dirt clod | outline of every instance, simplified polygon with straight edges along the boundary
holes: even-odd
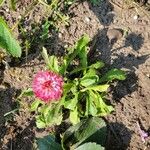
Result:
[[[107,33],[107,37],[108,37],[110,42],[114,40],[116,41],[120,39],[120,37],[121,39],[123,35],[123,31],[120,29],[108,29]]]

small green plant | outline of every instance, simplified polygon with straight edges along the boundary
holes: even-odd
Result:
[[[64,13],[64,9],[66,8],[66,5],[70,6],[73,2],[75,0],[71,1],[70,0],[68,1],[64,1],[62,2],[54,0],[50,1],[51,2],[47,1],[39,0],[39,3],[43,4],[46,8],[47,7],[46,15],[47,14],[51,14],[47,17],[49,17],[49,20],[51,24],[52,27],[53,25],[53,28],[57,29],[61,26],[60,25],[64,24],[68,26],[69,25],[68,21],[69,23],[69,17],[68,15]]]
[[[77,124],[83,118],[87,118],[90,116],[104,116],[110,113],[114,110],[112,106],[106,104],[105,99],[108,89],[110,85],[109,83],[114,79],[123,80],[125,79],[125,73],[122,71],[117,69],[113,69],[109,71],[104,75],[100,74],[99,69],[103,68],[105,63],[98,61],[96,63],[89,65],[87,58],[88,48],[87,46],[90,40],[88,36],[86,35],[79,40],[73,48],[69,49],[68,54],[64,57],[59,59],[55,56],[48,56],[46,49],[44,47],[42,54],[46,63],[47,69],[48,71],[41,72],[36,75],[33,84],[33,91],[36,97],[35,101],[31,105],[31,111],[35,111],[37,115],[36,116],[36,123],[38,128],[44,128],[48,126],[61,124],[64,115],[67,116],[69,115],[69,119],[72,124]],[[66,109],[65,114],[63,113]]]
[[[13,56],[14,57],[20,57],[22,52],[21,49],[20,45],[19,45],[18,41],[16,41],[13,37],[9,28],[5,22],[1,17],[0,20],[0,47],[6,50],[6,52]]]

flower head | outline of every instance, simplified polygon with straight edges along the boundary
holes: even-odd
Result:
[[[63,78],[59,75],[51,71],[41,71],[37,73],[34,78],[33,81],[32,85],[33,91],[35,95],[36,96],[42,100],[46,102],[47,102],[55,100],[59,100],[61,98],[63,91]]]

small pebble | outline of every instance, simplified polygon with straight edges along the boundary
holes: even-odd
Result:
[[[6,12],[9,12],[9,8],[8,9],[7,7]]]
[[[116,19],[114,19],[113,23],[117,23],[119,21]]]
[[[141,57],[143,55],[139,53],[138,56],[139,57]]]
[[[89,17],[85,17],[85,20],[88,24],[90,22],[90,18]]]
[[[25,28],[22,30],[25,32],[27,32],[27,29]]]
[[[116,40],[120,39],[123,35],[122,30],[120,29],[108,29],[107,33],[107,37],[109,38],[109,40],[117,39]]]
[[[64,46],[65,49],[69,47],[68,46],[66,43]]]
[[[136,20],[140,17],[137,15],[136,15],[132,18],[135,20]]]
[[[61,40],[62,37],[62,34],[60,33],[59,32],[58,36]]]
[[[146,74],[147,77],[150,78],[150,74]]]
[[[20,16],[19,14],[18,19],[21,19],[21,15]]]

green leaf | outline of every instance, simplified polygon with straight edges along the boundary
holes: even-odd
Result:
[[[84,67],[85,68],[86,68],[88,63],[87,62],[87,47],[85,47],[87,46],[83,47],[81,51],[79,53],[80,62],[80,66]]]
[[[31,104],[30,111],[36,111],[39,105],[40,103],[41,105],[41,100],[37,100],[37,99]]]
[[[99,101],[99,105],[97,107],[98,112],[97,113],[98,115],[103,116],[110,114],[113,110],[114,112],[114,108],[110,105],[107,105],[103,100],[101,96],[97,91],[96,94],[97,92],[97,96]]]
[[[36,142],[39,150],[62,150],[61,145],[58,143],[57,142],[54,136],[53,135],[50,135],[46,136],[42,138],[38,138]]]
[[[45,47],[43,47],[42,54],[42,56],[47,66],[50,68],[51,64],[50,65],[49,57],[47,51]]]
[[[39,114],[40,115],[36,116],[36,124],[38,128],[43,128],[54,125],[60,125],[63,117],[62,116],[62,111],[60,107],[59,112],[57,112],[57,107],[59,107],[54,104],[50,104],[52,105],[45,105],[41,107],[42,108],[38,110]]]
[[[85,116],[92,115],[92,116],[96,116],[97,112],[97,109],[94,103],[94,101],[93,96],[92,98],[90,94],[88,91],[89,94],[86,98],[86,107]]]
[[[77,107],[72,111],[70,111],[70,117],[69,115],[70,122],[74,125],[80,122],[80,117],[79,119]]]
[[[97,71],[93,68],[91,68],[85,73],[83,78],[86,77],[94,76],[97,75]]]
[[[90,99],[93,100],[94,103],[96,107],[97,111],[96,117],[97,116],[104,116],[110,114],[113,110],[114,112],[114,110],[113,106],[109,105],[107,105],[99,92],[90,90],[88,91]]]
[[[121,80],[125,80],[126,78],[125,72],[121,70],[117,69],[112,69],[106,73],[102,78],[101,77],[99,82],[111,81],[115,79]]]
[[[77,42],[73,52],[72,53],[67,55],[64,60],[63,64],[60,69],[60,73],[63,74],[66,72],[67,68],[77,55],[79,55],[79,54],[85,47],[89,42],[90,40],[88,36],[86,35],[84,35],[81,39],[77,40],[79,41]],[[85,57],[82,63],[86,64],[84,63],[87,63],[85,61]],[[83,54],[81,57],[83,58]]]
[[[100,61],[96,62],[97,63],[90,65],[92,66],[85,67],[79,66],[71,71],[70,74],[72,74],[76,73],[80,71],[82,71],[86,69],[89,69],[91,72],[91,70],[95,72],[93,73],[96,74],[96,73],[95,69],[99,69],[103,67],[104,67],[104,63]]]
[[[62,121],[63,118],[62,113],[60,108],[60,113],[59,111],[56,115],[55,110],[56,108],[55,107],[51,110],[49,110],[49,114],[48,112],[47,116],[45,116],[46,122],[48,126],[55,125],[60,125]]]
[[[52,70],[56,72],[59,72],[59,69],[58,60],[56,56],[53,55],[49,57],[50,63],[50,70]]]
[[[75,50],[76,48],[75,52],[78,54],[86,45],[87,47],[88,42],[89,44],[90,39],[88,35],[83,35],[85,36],[81,36],[83,37],[77,42],[76,46]]]
[[[74,96],[75,97],[71,99],[64,102],[64,107],[71,110],[74,110],[78,102],[78,93],[75,93]]]
[[[76,148],[75,150],[104,150],[104,146],[103,148],[102,146],[95,143],[94,143],[88,142],[90,143],[86,143]]]
[[[88,87],[86,86],[90,86],[94,84],[98,83],[99,79],[98,75],[96,75],[96,70],[92,68],[88,70],[80,80],[80,84],[83,86]]]
[[[85,87],[91,86],[92,85],[98,82],[99,78],[96,74],[95,76],[85,77],[80,80],[80,84]]]
[[[10,7],[13,8],[11,9],[15,11],[16,9],[16,0],[10,0]]]
[[[94,103],[96,106],[96,108],[98,108],[100,104],[99,102],[99,98],[97,94],[98,94],[100,93],[90,90],[88,92],[90,98],[93,99]]]
[[[76,124],[76,125],[71,127],[68,129],[67,129],[62,138],[62,145],[64,149],[67,149],[71,147],[73,149],[77,148],[80,145],[89,142],[94,142],[103,146],[104,146],[106,138],[107,132],[106,132],[107,130],[105,122],[100,118],[96,117],[91,117],[93,118],[82,119],[80,123]]]
[[[62,120],[62,111],[61,107],[58,106],[60,106],[58,102],[57,104],[55,103],[51,103],[50,105],[46,105],[42,106],[40,110],[39,111],[40,114],[41,112],[42,120],[46,125],[47,126],[56,125],[60,125],[60,124]]]
[[[47,116],[48,113],[51,108],[51,105],[44,104],[39,108],[38,112],[39,110],[39,113],[44,114],[42,115]]]
[[[40,37],[42,41],[43,39],[43,41],[47,39],[48,39],[49,29],[50,25],[50,21],[46,20],[46,21],[42,26],[42,32]]]
[[[106,92],[108,89],[109,85],[107,84],[103,84],[105,85],[100,85],[90,86],[81,90],[81,92],[87,91],[88,90],[92,90],[100,92]]]
[[[43,106],[39,107],[38,111],[39,115],[36,116],[36,126],[39,128],[44,128],[48,125],[47,122],[47,116],[51,108],[51,106],[45,105],[41,105]]]
[[[33,96],[34,94],[32,88],[28,88],[28,89],[22,91],[19,97],[26,96]]]
[[[63,63],[60,67],[60,71],[58,72],[62,75],[64,75],[66,72],[66,70],[69,64],[67,64],[67,58],[65,58],[63,59]]]
[[[42,55],[48,68],[49,69],[55,72],[59,72],[59,68],[58,61],[57,57],[55,56],[54,55],[49,57],[47,53],[47,52],[46,48],[43,47]]]
[[[37,115],[36,118],[36,124],[37,128],[45,128],[46,127],[46,123],[44,119],[44,116],[40,115]]]
[[[11,34],[10,30],[5,22],[1,17],[0,20],[0,47],[4,48],[8,53],[15,57],[20,57],[22,52],[21,49],[20,45],[19,44],[13,37]]]
[[[100,61],[99,61],[95,63],[88,67],[90,68],[99,69],[103,67],[104,67],[104,63]]]
[[[67,93],[74,85],[74,83],[71,83],[67,82],[69,83],[64,83],[64,84],[63,88],[65,93]]]

